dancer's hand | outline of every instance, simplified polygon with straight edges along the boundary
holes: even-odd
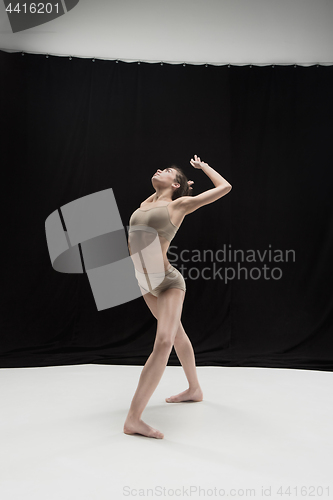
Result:
[[[188,180],[187,183],[189,187],[189,191],[190,190],[194,189],[191,187],[191,183],[192,184],[195,182],[191,180]]]
[[[190,161],[190,163],[194,168],[201,169],[205,166],[209,166],[208,164],[200,160],[202,159],[196,155],[194,155],[194,160],[193,157]]]

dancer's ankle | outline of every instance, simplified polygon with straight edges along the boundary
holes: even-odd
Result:
[[[140,421],[142,413],[140,413],[129,411],[127,417],[127,419],[134,422],[135,421]]]
[[[201,391],[202,390],[199,384],[200,383],[195,383],[197,384],[189,384],[189,386],[188,390],[192,392],[199,391]]]

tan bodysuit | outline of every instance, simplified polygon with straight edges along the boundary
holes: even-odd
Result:
[[[184,279],[180,272],[172,266],[164,271],[163,259],[160,245],[152,244],[156,238],[156,232],[160,236],[171,242],[179,228],[171,222],[170,215],[167,207],[169,203],[162,206],[153,207],[146,210],[140,208],[134,211],[129,222],[129,234],[135,231],[139,231],[137,238],[134,242],[138,248],[133,248],[136,255],[140,255],[141,264],[137,261],[135,267],[135,274],[141,287],[145,292],[149,292],[156,297],[163,291],[169,288],[180,288],[185,291],[186,287]],[[149,262],[152,271],[148,273],[144,263]],[[144,261],[141,256],[144,254]]]
[[[129,222],[130,226],[135,225],[143,225],[151,227],[157,231],[158,235],[163,237],[171,242],[179,228],[172,223],[170,217],[169,212],[167,207],[169,203],[166,205],[151,208],[146,210],[140,208],[135,211],[132,215]],[[131,227],[128,232],[131,233]]]

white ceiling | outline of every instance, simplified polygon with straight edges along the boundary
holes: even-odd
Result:
[[[26,52],[130,61],[206,63],[219,64],[298,64],[309,65],[317,63],[324,64],[333,64],[333,0],[80,0],[78,5],[64,15],[46,24],[13,34],[5,10],[4,2],[0,2],[0,49],[7,51],[22,51]]]

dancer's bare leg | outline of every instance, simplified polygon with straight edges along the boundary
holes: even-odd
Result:
[[[141,418],[143,411],[156,388],[165,370],[178,328],[180,320],[185,292],[179,289],[172,288],[161,293],[156,299],[158,318],[157,332],[153,349],[141,373],[137,389],[132,400],[131,405],[124,426],[124,433],[129,434],[141,434],[149,437],[160,438],[164,437],[163,433],[151,427],[142,421]]]
[[[166,399],[167,402],[196,401],[202,401],[203,397],[203,393],[198,380],[195,362],[195,357],[192,345],[180,320],[178,327],[177,333],[174,341],[174,345],[176,353],[184,370],[187,379],[189,384],[189,389],[177,395]],[[157,298],[149,293],[143,294],[143,296],[149,308],[157,320],[158,318]]]
[[[174,347],[177,355],[182,365],[190,387],[186,390],[176,395],[166,398],[166,402],[174,402],[193,401],[198,402],[203,400],[203,393],[198,380],[195,362],[195,357],[192,345],[185,331],[181,322],[180,322],[174,342]]]

